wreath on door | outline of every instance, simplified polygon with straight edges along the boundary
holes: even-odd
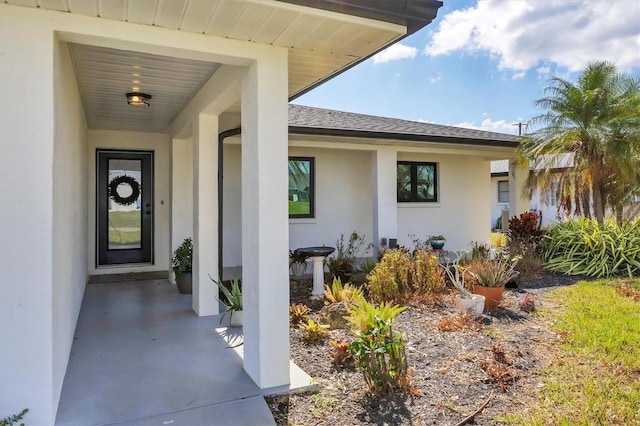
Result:
[[[122,175],[114,178],[110,181],[108,186],[109,194],[113,201],[121,205],[130,205],[136,202],[136,201],[140,195],[140,185],[135,178],[126,175]],[[131,189],[131,193],[128,197],[123,197],[119,194],[117,188],[122,184],[127,184]]]

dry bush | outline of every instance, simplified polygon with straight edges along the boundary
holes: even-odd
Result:
[[[413,256],[405,250],[387,250],[381,260],[367,276],[367,290],[372,300],[376,302],[386,302],[401,303],[410,300],[421,300],[422,296],[442,292],[445,287],[444,271],[438,265],[438,261],[436,257],[423,250],[416,250]]]
[[[523,311],[528,313],[532,312],[536,310],[535,301],[534,297],[530,294],[526,294],[518,304],[518,308]]]
[[[519,375],[515,369],[511,367],[513,361],[508,357],[507,352],[501,341],[498,341],[491,346],[491,356],[485,358],[480,362],[480,366],[488,375],[491,381],[499,387],[503,391],[505,391],[509,385],[518,379]]]
[[[308,318],[309,309],[306,305],[302,304],[293,304],[289,306],[290,325],[297,325],[301,323],[301,322],[305,322]]]
[[[329,354],[330,358],[332,359],[332,363],[336,366],[341,366],[353,361],[351,354],[348,349],[349,347],[349,342],[344,340],[340,340],[334,341],[332,339],[329,343],[333,349]]]
[[[437,327],[439,331],[447,331],[468,330],[477,331],[482,328],[482,324],[474,320],[473,316],[465,313],[458,313],[451,315],[447,316],[443,316],[438,323]]]
[[[623,295],[631,298],[635,301],[639,301],[640,299],[640,291],[638,291],[632,288],[625,286],[621,285],[617,287],[617,292]]]

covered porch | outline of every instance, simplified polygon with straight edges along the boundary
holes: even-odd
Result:
[[[196,317],[191,308],[191,298],[177,293],[167,279],[113,282],[89,284],[86,289],[63,386],[56,425],[153,424],[232,424],[261,425],[276,424],[263,398],[263,394],[285,390],[280,388],[268,390],[260,389],[244,370],[241,353],[243,338],[242,328],[227,328],[228,317],[221,324],[219,316]],[[299,388],[311,385],[307,376],[291,363],[291,381]]]

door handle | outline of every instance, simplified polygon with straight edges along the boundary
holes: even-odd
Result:
[[[145,213],[148,215],[152,214],[151,213],[150,209],[149,211],[148,209]]]

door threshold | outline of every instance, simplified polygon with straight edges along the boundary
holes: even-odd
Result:
[[[168,279],[169,275],[169,271],[165,270],[166,271],[156,271],[140,272],[124,273],[110,274],[94,275],[90,275],[88,282],[90,284],[114,282],[131,281],[151,280]]]

